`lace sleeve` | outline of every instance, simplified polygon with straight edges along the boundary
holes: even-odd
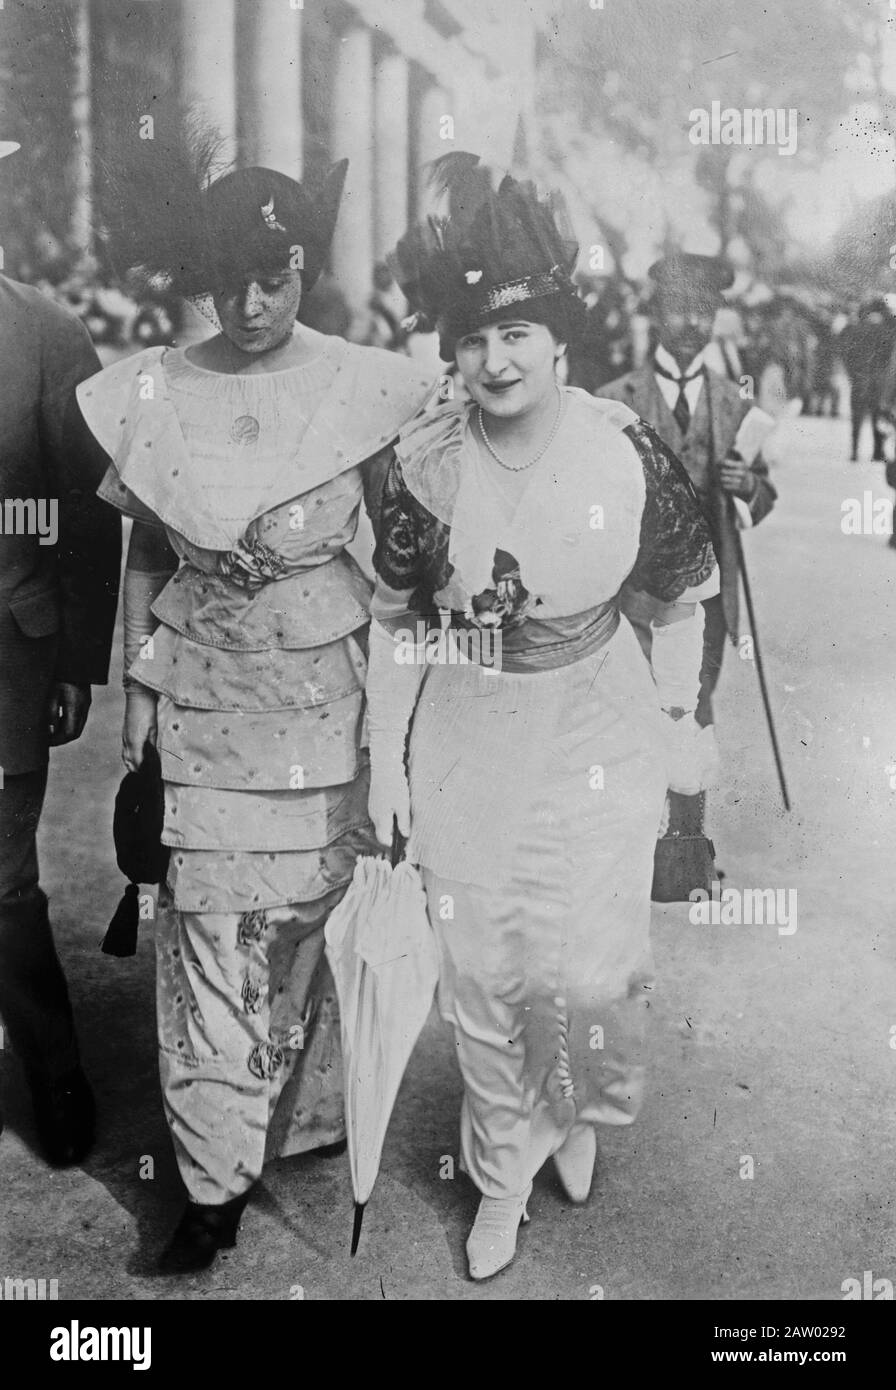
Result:
[[[643,591],[664,602],[674,602],[688,589],[700,585],[709,578],[716,566],[709,525],[698,496],[682,464],[652,428],[641,419],[625,428],[623,432],[631,440],[641,459],[646,487],[646,497],[641,523],[638,557],[627,582],[631,588]]]
[[[384,479],[379,505],[379,522],[373,561],[378,578],[391,589],[413,595],[410,606],[426,612],[431,606],[433,593],[445,584],[450,573],[448,558],[449,527],[430,513],[406,486],[399,460],[393,455]]]

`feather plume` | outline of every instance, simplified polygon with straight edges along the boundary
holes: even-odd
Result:
[[[410,304],[432,326],[463,296],[467,285],[493,286],[557,267],[562,278],[571,276],[579,250],[561,195],[554,193],[543,199],[531,181],[521,182],[484,164],[476,154],[459,151],[444,155],[430,166],[430,182],[436,196],[447,203],[447,215],[432,216],[410,229],[399,242],[388,263]]]
[[[170,282],[187,293],[207,262],[208,235],[205,193],[214,176],[223,171],[223,137],[195,113],[174,98],[123,101],[110,124],[111,136],[99,161],[95,195],[108,254],[117,273],[136,269],[145,279]],[[147,114],[153,119],[151,138],[145,138]]]

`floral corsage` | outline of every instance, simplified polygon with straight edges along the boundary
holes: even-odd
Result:
[[[244,538],[236,544],[230,552],[220,556],[218,563],[219,572],[237,585],[249,589],[257,589],[267,583],[283,577],[287,569],[286,563],[282,556],[256,539]]]
[[[496,550],[492,577],[496,588],[486,590],[472,597],[465,606],[464,615],[467,621],[481,628],[512,628],[523,622],[532,606],[532,597],[521,581],[519,564],[508,552]]]

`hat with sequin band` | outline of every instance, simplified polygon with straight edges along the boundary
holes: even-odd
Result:
[[[585,310],[571,277],[579,251],[561,196],[555,192],[542,199],[533,183],[495,175],[475,154],[454,151],[431,165],[433,187],[447,199],[447,215],[430,217],[407,232],[389,260],[397,280],[422,326],[438,328],[442,359],[453,360],[457,339],[481,326],[510,317],[546,324],[560,341],[569,341],[579,334]]]
[[[322,270],[333,234],[349,161],[338,162],[317,185],[304,184],[276,170],[255,166],[223,172],[219,166],[220,136],[185,108],[166,103],[155,113],[153,139],[122,139],[99,164],[98,188],[106,245],[118,271],[135,270],[147,278],[190,298],[209,295],[249,272],[301,271],[303,290],[309,291]]]

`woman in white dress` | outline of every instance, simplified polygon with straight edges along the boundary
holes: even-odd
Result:
[[[401,430],[383,487],[367,688],[372,772],[370,810],[380,841],[388,842],[395,816],[422,874],[441,957],[439,1008],[454,1032],[464,1089],[461,1123],[462,1166],[483,1195],[467,1247],[471,1277],[485,1279],[511,1262],[535,1174],[550,1155],[571,1201],[587,1200],[596,1156],[595,1125],[632,1123],[641,1101],[644,1078],[639,1056],[643,1012],[652,977],[648,932],[653,855],[667,786],[692,790],[699,758],[694,716],[701,658],[702,600],[717,589],[717,570],[706,523],[684,469],[653,432],[626,408],[559,385],[557,368],[582,311],[570,274],[577,252],[557,206],[506,176],[497,190],[474,156],[450,156],[440,163],[451,215],[407,234],[395,261],[407,296],[440,330],[443,359],[455,359],[470,398],[420,416]],[[652,671],[617,603],[624,583],[653,596],[656,611]],[[437,645],[425,632],[445,626]]]

